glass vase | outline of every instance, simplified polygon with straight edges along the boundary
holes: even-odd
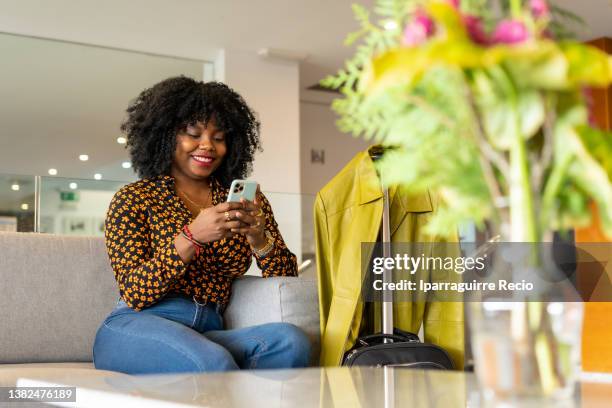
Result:
[[[480,293],[468,303],[468,313],[475,370],[483,395],[487,399],[545,399],[566,400],[572,397],[581,368],[581,343],[584,305],[567,275],[551,262],[539,262],[533,265],[533,253],[538,253],[540,257],[551,254],[551,247],[530,248],[524,244],[512,244],[497,253],[486,280],[493,281],[505,279],[518,283],[533,283],[531,290],[525,291]]]
[[[583,302],[511,302],[490,301],[470,303],[470,313],[471,337],[476,373],[485,398],[508,398],[551,397],[557,399],[567,399],[573,395],[580,368],[582,322],[584,313]],[[530,314],[540,313],[543,321],[550,322],[531,329],[528,320]]]

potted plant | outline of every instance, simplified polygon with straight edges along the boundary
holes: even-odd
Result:
[[[340,117],[338,124],[342,131],[384,144],[397,146],[379,164],[388,184],[402,183],[414,193],[433,189],[441,198],[441,205],[427,227],[431,233],[444,236],[459,223],[470,220],[480,227],[490,220],[504,241],[530,243],[551,241],[552,232],[589,224],[591,202],[598,207],[604,230],[612,235],[612,186],[609,173],[612,154],[612,136],[590,126],[585,88],[608,86],[612,81],[612,60],[603,52],[568,38],[568,31],[560,21],[572,16],[542,0],[378,0],[375,11],[378,21],[363,7],[353,6],[362,29],[346,38],[348,45],[361,40],[354,56],[338,74],[324,80],[322,85],[340,90],[344,96],[334,101],[333,107]],[[518,384],[511,382],[509,392],[545,395],[566,395],[573,383],[574,368],[568,368],[567,359],[548,319],[549,305],[540,298],[511,307],[512,340],[529,350],[523,356],[532,366],[523,369],[535,372]],[[546,254],[536,253],[531,256],[531,268],[543,267]],[[499,384],[487,384],[495,392],[503,392]]]

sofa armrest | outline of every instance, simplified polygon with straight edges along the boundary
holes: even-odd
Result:
[[[246,276],[235,281],[232,286],[232,293],[229,305],[224,314],[225,328],[233,329],[273,322],[284,322],[293,324],[301,328],[308,336],[311,341],[313,361],[318,361],[320,337],[317,285],[315,280],[306,279],[295,277],[277,277],[265,278]]]

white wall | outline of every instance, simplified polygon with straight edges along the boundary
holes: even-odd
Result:
[[[337,118],[329,105],[332,97],[320,94],[316,95],[309,91],[309,100],[303,99],[300,104],[301,128],[301,183],[303,196],[302,201],[303,205],[302,218],[303,233],[302,238],[302,249],[305,254],[314,254],[314,236],[312,212],[316,193],[340,171],[358,152],[367,148],[369,144],[362,140],[354,138],[349,135],[341,133],[337,128],[335,123]],[[324,164],[318,163],[311,163],[311,149],[324,150],[325,160]]]
[[[298,63],[280,60],[271,60],[260,57],[255,51],[223,50],[224,62],[223,80],[244,97],[247,102],[256,112],[261,122],[263,152],[256,155],[252,178],[260,182],[262,190],[286,193],[300,193],[300,144],[299,71]]]
[[[264,59],[252,51],[230,50],[225,49],[216,60],[218,79],[223,80],[243,96],[246,101],[257,114],[261,124],[261,138],[263,151],[256,154],[253,173],[250,178],[259,182],[262,190],[267,193],[286,244],[297,256],[300,261],[302,257],[302,236],[300,186],[300,122],[299,99],[299,68],[297,62]]]
[[[304,100],[300,103],[301,123],[301,164],[302,172],[301,181],[303,194],[315,194],[359,152],[367,148],[370,144],[361,139],[354,138],[350,135],[341,133],[336,126],[337,117],[328,103],[317,101],[309,101]],[[311,163],[311,149],[321,150],[325,151],[325,163]]]

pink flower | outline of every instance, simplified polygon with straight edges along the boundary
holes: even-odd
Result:
[[[482,45],[488,45],[490,42],[490,40],[482,25],[482,21],[478,17],[470,15],[464,15],[463,20],[469,35],[472,40],[476,43]]]
[[[434,34],[435,30],[435,26],[432,19],[422,11],[417,11],[412,21],[405,27],[402,44],[406,46],[413,46],[421,44]]]
[[[493,43],[515,44],[529,40],[530,34],[526,26],[522,21],[516,20],[503,20],[497,26],[492,39]]]
[[[547,18],[550,14],[550,9],[548,4],[546,0],[530,0],[530,6],[533,16],[537,18]]]

